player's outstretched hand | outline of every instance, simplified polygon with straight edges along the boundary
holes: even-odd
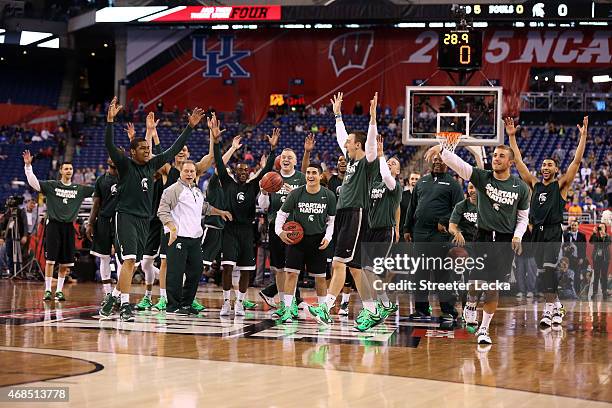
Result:
[[[233,138],[232,145],[232,149],[237,150],[238,150],[243,146],[241,142],[242,137],[240,136],[236,136]]]
[[[580,136],[583,137],[587,137],[588,133],[588,116],[585,116],[583,119],[583,124],[582,128],[578,123],[577,127],[580,133]]]
[[[508,117],[504,119],[505,129],[509,137],[515,137],[517,131],[520,127],[519,125],[515,126],[514,122],[514,118]]]
[[[320,250],[324,250],[328,247],[329,243],[329,241],[327,239],[323,238],[318,249]]]
[[[376,140],[377,138],[377,157],[379,157],[379,158],[384,156],[384,147],[383,138],[381,135],[377,135]]]
[[[210,136],[215,144],[220,143],[221,139],[221,134],[226,131],[224,130],[220,130],[220,122],[216,116],[215,112],[212,112],[211,117],[207,119],[207,124],[210,131]],[[232,142],[232,146],[234,145]]]
[[[458,232],[454,237],[452,241],[453,243],[459,247],[464,247],[465,243],[465,239],[461,232]]]
[[[193,111],[192,114],[188,116],[189,121],[189,125],[191,128],[195,128],[204,116],[204,110],[196,107]]]
[[[110,102],[107,114],[107,122],[113,122],[116,116],[122,108],[122,106],[118,104],[118,100],[116,96],[115,96]]]
[[[304,151],[307,152],[312,152],[312,151],[314,148],[316,143],[314,134],[310,133],[306,136],[304,144]]]
[[[333,97],[330,101],[332,105],[333,113],[336,115],[341,115],[341,107],[343,99],[343,94],[342,92],[338,92],[337,94],[333,96]]]
[[[512,248],[514,252],[518,255],[521,255],[522,253],[522,246],[521,239],[517,237],[513,237],[512,242]]]
[[[435,156],[440,154],[442,149],[440,145],[436,145],[427,150],[424,156],[425,160],[428,162],[433,162],[433,160]]]
[[[152,111],[147,115],[146,120],[146,126],[147,130],[154,130],[157,126],[160,120],[159,119],[155,120],[154,112]]]
[[[32,163],[32,158],[31,154],[29,150],[25,150],[23,153],[23,158],[25,166],[26,165],[31,165]]]
[[[274,128],[272,134],[272,136],[266,135],[267,138],[270,144],[272,149],[274,149],[278,144],[280,136],[281,131],[280,128]]]
[[[378,104],[378,93],[376,92],[372,100],[370,100],[370,124],[376,124],[376,111]]]
[[[134,138],[136,133],[135,128],[133,123],[129,122],[128,121],[126,128],[124,128],[130,141],[131,142]]]

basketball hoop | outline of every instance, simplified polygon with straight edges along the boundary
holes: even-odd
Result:
[[[451,152],[454,152],[461,138],[462,134],[461,132],[436,132],[436,138],[439,142],[442,148]]]

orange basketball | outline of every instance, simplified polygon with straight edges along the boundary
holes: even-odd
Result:
[[[298,222],[294,221],[288,221],[283,226],[283,231],[286,231],[289,238],[296,244],[302,240],[304,236],[304,231],[302,226]]]
[[[276,171],[280,171],[281,167],[281,157],[280,155],[276,157],[274,163],[274,168]]]
[[[260,187],[265,191],[269,193],[273,193],[279,191],[283,187],[284,183],[282,176],[276,172],[273,171],[266,173],[263,177],[260,182]]]

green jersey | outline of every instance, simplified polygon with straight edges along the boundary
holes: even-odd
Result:
[[[60,181],[52,180],[48,180],[39,182],[41,191],[46,196],[47,208],[47,215],[50,220],[67,223],[75,220],[83,200],[87,197],[91,196],[94,192],[94,187],[81,185],[72,183],[70,185],[66,185]]]
[[[156,171],[178,154],[191,134],[192,128],[187,126],[171,147],[159,155],[154,156],[144,164],[137,163],[120,152],[114,144],[113,137],[114,130],[112,123],[107,123],[105,137],[105,144],[108,152],[117,169],[119,176],[118,188],[119,194],[116,211],[142,218],[149,218],[153,216],[154,181],[153,176]]]
[[[379,162],[378,158],[372,162],[368,162],[365,156],[359,160],[348,160],[346,173],[342,184],[338,202],[338,209],[351,208],[361,208],[368,209],[369,194],[372,182],[379,173]]]
[[[289,193],[284,186],[277,192],[270,194],[270,206],[268,210],[268,220],[270,223],[274,223],[276,216],[277,211],[279,210],[285,201]],[[290,176],[285,176],[281,173],[284,182],[292,188],[290,189],[295,189],[306,184],[306,179],[304,174],[298,171],[294,171],[294,174]]]
[[[217,174],[213,174],[209,181],[206,191],[206,201],[210,203],[214,207],[218,209],[225,209],[224,198],[224,193]],[[220,216],[215,216],[209,215],[204,217],[203,222],[203,226],[211,226],[219,229],[223,229],[225,222]]]
[[[227,222],[227,224],[250,225],[254,221],[256,213],[257,195],[260,189],[259,182],[263,176],[273,168],[275,157],[274,151],[270,152],[265,166],[258,174],[257,176],[245,183],[240,183],[228,174],[223,160],[219,144],[214,145],[214,156],[217,170],[222,187],[224,191],[226,208],[232,214],[233,220]]]
[[[336,200],[335,196],[331,191],[324,187],[320,188],[319,192],[313,194],[308,192],[305,185],[291,191],[287,197],[281,208],[282,211],[293,216],[293,220],[296,221],[303,227],[305,235],[325,234],[328,216],[335,216],[336,212]]]
[[[369,228],[384,228],[396,226],[396,212],[400,204],[402,193],[401,183],[396,178],[396,184],[393,190],[390,191],[380,176],[373,182],[370,194],[370,200],[371,204],[369,212]]]
[[[473,241],[475,237],[477,229],[477,225],[478,209],[476,205],[471,202],[469,198],[467,198],[456,204],[450,218],[450,223],[456,224],[466,240],[467,241]]]
[[[516,226],[518,210],[527,210],[529,207],[529,188],[521,179],[515,176],[511,176],[506,180],[496,180],[491,170],[485,170],[474,167],[471,174],[470,180],[476,188],[478,192],[477,204],[478,210],[478,227],[484,230],[507,234],[512,234]]]
[[[110,218],[114,218],[118,195],[117,184],[118,182],[117,177],[107,173],[97,177],[94,188],[94,197],[100,198],[99,216]]]

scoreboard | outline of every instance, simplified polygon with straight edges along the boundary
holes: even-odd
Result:
[[[449,70],[476,70],[481,68],[482,62],[482,32],[467,30],[446,30],[439,33],[438,50],[438,65],[440,69]]]

